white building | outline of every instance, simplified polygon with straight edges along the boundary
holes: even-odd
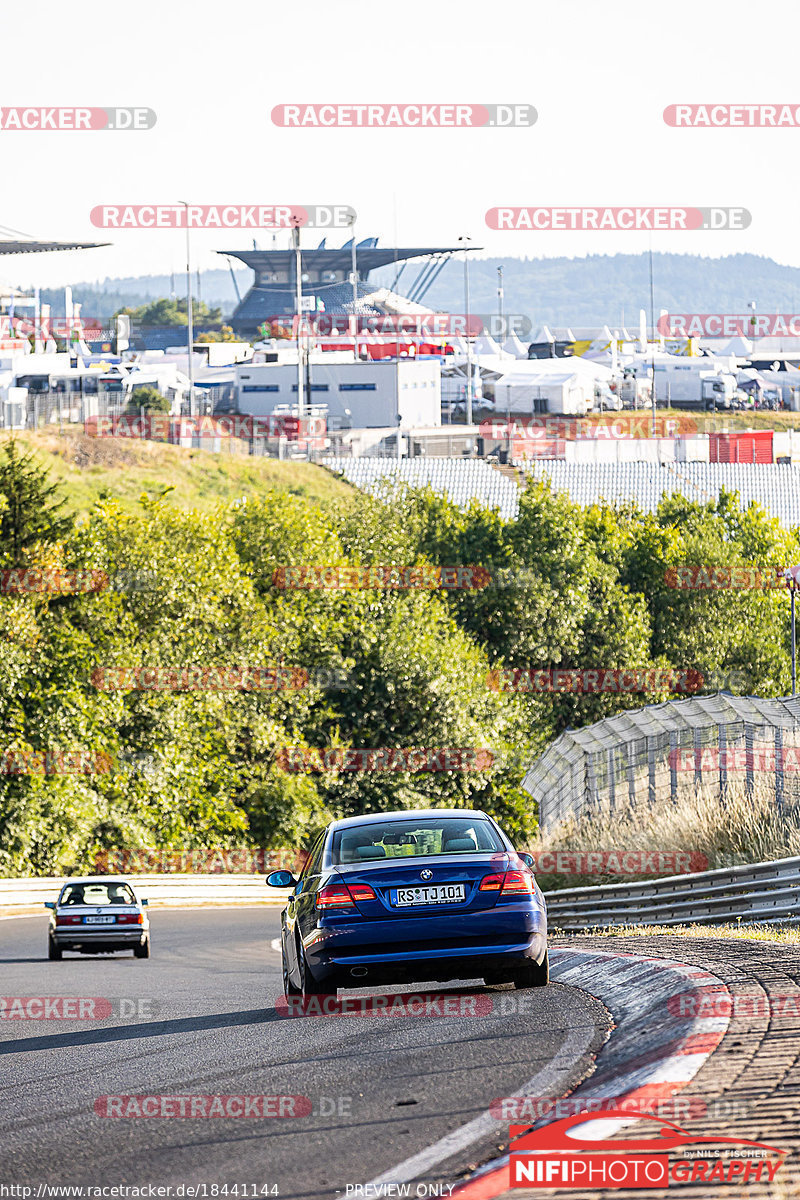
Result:
[[[403,428],[441,425],[441,365],[438,358],[394,360],[334,362],[313,358],[310,366],[311,390],[305,401],[315,407],[326,408],[331,427],[346,428],[395,427],[400,423]],[[267,415],[279,409],[295,408],[298,402],[298,374],[296,364],[275,363],[239,364],[235,368],[238,411],[252,415]]]

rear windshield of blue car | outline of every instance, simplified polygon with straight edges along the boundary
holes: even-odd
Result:
[[[482,820],[448,817],[440,819],[396,819],[345,828],[334,833],[331,849],[332,865],[339,865],[393,858],[432,856],[482,852],[503,851],[507,849],[494,827],[488,821]]]

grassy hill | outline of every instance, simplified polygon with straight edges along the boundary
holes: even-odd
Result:
[[[323,468],[303,462],[284,462],[225,451],[219,454],[137,439],[88,437],[76,428],[65,427],[64,432],[46,430],[38,432],[26,431],[16,435],[21,445],[34,449],[42,462],[50,469],[52,478],[62,484],[71,512],[86,512],[102,492],[115,496],[127,508],[134,510],[143,491],[154,496],[170,486],[169,501],[179,507],[206,510],[248,494],[255,495],[270,489],[278,489],[325,503],[351,493],[350,487]]]

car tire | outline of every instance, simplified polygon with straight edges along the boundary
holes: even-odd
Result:
[[[289,996],[295,996],[301,994],[301,989],[291,982],[288,966],[284,939],[281,937],[281,956],[282,980],[284,992],[284,996],[288,999]]]
[[[534,960],[529,960],[526,965],[514,974],[513,981],[516,989],[524,989],[547,986],[549,979],[549,956],[547,950],[542,961],[539,965]]]
[[[336,995],[336,989],[327,984],[322,984],[316,981],[309,968],[306,955],[299,938],[297,942],[301,981],[300,993],[304,999],[314,996],[327,995]]]
[[[61,948],[57,945],[52,937],[48,937],[48,959],[51,961],[62,961],[63,952]]]
[[[144,942],[134,947],[134,957],[142,959],[146,959],[150,957],[150,940],[149,935],[145,938]]]

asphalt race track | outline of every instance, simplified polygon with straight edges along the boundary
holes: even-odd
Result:
[[[358,1015],[286,1018],[275,1007],[281,992],[279,955],[270,943],[279,935],[279,908],[152,910],[153,958],[68,956],[58,964],[46,960],[46,915],[0,921],[0,992],[3,996],[109,998],[113,1014],[99,1019],[10,1019],[0,1022],[0,1182],[38,1188],[40,1184],[170,1186],[175,1197],[179,1186],[215,1185],[248,1185],[247,1196],[336,1197],[413,1159],[397,1178],[456,1181],[473,1165],[492,1158],[508,1139],[508,1124],[484,1116],[493,1099],[514,1094],[563,1096],[592,1069],[592,1058],[608,1035],[608,1014],[599,1003],[578,990],[554,983],[545,989],[521,992],[475,984],[421,987],[417,992],[478,996],[481,1015]],[[106,1117],[94,1108],[106,1096],[293,1096],[300,1116]],[[457,1136],[443,1148],[424,1153],[451,1133]]]

